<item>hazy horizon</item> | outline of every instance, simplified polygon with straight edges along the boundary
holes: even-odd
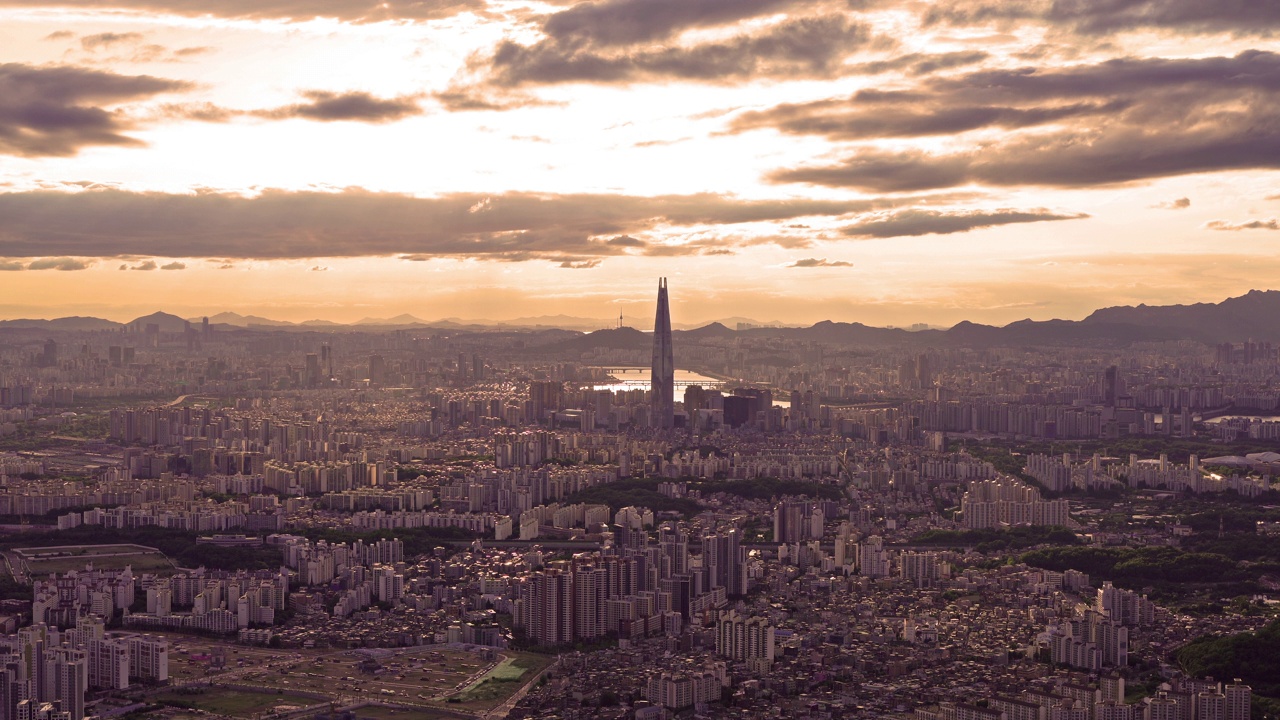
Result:
[[[223,322],[218,316],[231,315],[289,324],[293,328],[313,323],[318,330],[328,326],[357,327],[363,324],[376,326],[378,320],[396,320],[407,316],[406,323],[507,326],[512,325],[555,327],[587,331],[616,328],[619,317],[595,317],[565,313],[541,315],[515,315],[492,318],[445,316],[425,316],[411,312],[388,315],[369,314],[345,320],[337,320],[325,317],[289,318],[267,307],[257,312],[222,310],[175,313],[163,308],[131,314],[75,313],[63,315],[0,317],[0,321],[27,320],[50,320],[68,317],[92,317],[124,324],[155,313],[165,313],[189,320],[196,321],[206,317],[216,322]],[[808,327],[818,322],[859,323],[873,327],[913,330],[924,329],[912,325],[926,325],[930,329],[947,329],[961,322],[977,322],[966,317],[951,323],[880,324],[870,323],[856,318],[820,318],[809,322],[754,318],[740,316],[717,316],[704,318],[673,320],[673,327],[678,330],[694,329],[716,323],[725,323],[733,330],[736,323],[746,323],[761,326]],[[650,317],[623,314],[622,326],[651,333],[654,319]],[[1000,323],[978,323],[1003,326],[1026,319],[1080,321],[1099,308],[1094,308],[1079,317],[1069,318],[1022,318]],[[1242,292],[1207,302],[1215,304],[1247,293]],[[1272,292],[1267,290],[1252,289],[1246,292]],[[673,314],[678,308],[677,303],[673,302]],[[1193,303],[1173,303],[1184,305]]]

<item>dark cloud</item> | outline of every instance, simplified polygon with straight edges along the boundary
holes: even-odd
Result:
[[[73,192],[43,191],[0,194],[0,257],[24,257],[53,253],[82,257],[188,258],[192,257],[269,259],[401,255],[408,258],[475,257],[511,260],[548,259],[578,261],[656,248],[637,244],[637,236],[661,226],[695,227],[792,220],[815,216],[838,217],[922,202],[920,198],[846,201],[810,200],[745,200],[713,194],[640,197],[601,194],[555,195],[512,193],[493,195],[459,193],[429,199],[351,189],[338,193],[266,191],[253,199],[208,191],[187,195],[100,190]],[[686,252],[723,247],[728,243],[705,241],[684,246]]]
[[[333,18],[344,21],[362,23],[396,20],[423,21],[453,16],[465,12],[485,12],[486,0],[406,0],[402,2],[384,2],[380,0],[52,0],[0,0],[0,7],[64,7],[80,10],[92,9],[129,11],[187,16],[210,16],[235,19],[277,19],[304,21],[320,18]]]
[[[418,96],[402,96],[391,98],[380,98],[363,91],[336,92],[317,90],[307,90],[300,93],[308,102],[266,109],[250,110],[229,108],[209,103],[183,103],[162,105],[156,114],[165,118],[219,123],[230,122],[238,118],[251,117],[273,120],[302,119],[324,122],[346,121],[376,123],[394,122],[405,118],[424,114],[425,110],[418,104]]]
[[[80,43],[82,48],[87,51],[96,51],[100,49],[108,49],[116,45],[124,44],[131,45],[140,43],[144,38],[143,34],[136,32],[116,33],[106,32],[80,37]]]
[[[646,247],[646,242],[633,237],[625,235],[621,235],[608,240],[607,244],[614,247],[635,248]]]
[[[26,269],[26,267],[22,262],[5,260],[0,260],[0,271],[21,271]]]
[[[824,101],[799,105],[783,105],[764,111],[745,113],[734,120],[730,129],[740,131],[763,127],[771,127],[788,134],[821,134],[839,140],[947,135],[993,126],[1011,129],[1029,127],[1083,116],[1113,114],[1125,107],[1128,101],[1089,102],[1047,107],[1025,108],[974,105],[949,107],[939,107],[913,93],[887,93],[864,91],[854,95],[848,103]]]
[[[1208,222],[1205,226],[1210,229],[1224,231],[1236,231],[1262,229],[1263,230],[1280,230],[1280,220],[1273,218],[1266,220],[1257,220],[1238,223],[1234,223],[1223,220],[1216,220]]]
[[[737,117],[731,131],[773,126],[784,132],[822,134],[838,139],[947,135],[979,128],[1001,128],[1014,131],[966,150],[942,153],[861,148],[838,164],[778,170],[768,177],[775,182],[800,182],[884,191],[920,190],[970,184],[1081,187],[1208,171],[1280,167],[1280,54],[1250,50],[1237,56],[1194,59],[1122,59],[1062,69],[991,70],[950,77],[933,77],[910,89],[865,91],[848,98],[782,106]]]
[[[156,109],[156,114],[165,119],[188,120],[219,123],[231,121],[236,118],[250,114],[249,112],[227,108],[207,102],[200,102],[196,103],[179,103],[163,104]]]
[[[180,48],[174,51],[174,55],[180,57],[188,57],[216,52],[216,48],[209,46],[194,46],[192,47],[188,47]]]
[[[130,76],[72,67],[37,67],[19,64],[0,64],[0,154],[28,156],[72,156],[83,147],[97,145],[141,145],[140,141],[123,134],[133,126],[127,119],[103,106],[151,97],[162,93],[188,90],[190,85],[184,82],[148,76]]]
[[[158,264],[153,260],[148,260],[130,268],[131,270],[140,271],[153,271],[158,269]]]
[[[975,151],[943,155],[914,152],[893,153],[865,152],[850,157],[841,164],[774,171],[766,177],[775,182],[796,182],[888,192],[915,191],[978,184],[997,186],[1027,185],[1077,187],[1127,183],[1161,177],[1237,169],[1280,168],[1280,128],[1273,127],[1253,138],[1244,124],[1198,132],[1161,132],[1132,129],[1100,135],[1072,133],[1046,138],[1023,138]]]
[[[733,121],[734,131],[770,126],[791,134],[820,134],[839,139],[947,134],[989,126],[1020,128],[1091,116],[1139,121],[1172,120],[1189,100],[1193,107],[1246,100],[1254,93],[1280,93],[1280,54],[1250,51],[1237,56],[1199,59],[1121,59],[1060,70],[1029,68],[980,71],[957,77],[933,78],[903,90],[866,89],[847,97],[776,106],[767,110],[744,113]]]
[[[592,260],[574,261],[566,260],[561,262],[559,267],[569,269],[591,269],[599,266],[601,261],[597,259],[598,260]]]
[[[31,261],[27,266],[27,270],[44,270],[75,271],[87,269],[91,263],[87,261],[75,258],[67,257],[51,257],[47,258],[41,258]]]
[[[415,97],[405,96],[386,99],[377,97],[365,92],[356,91],[339,93],[317,90],[310,90],[301,93],[309,102],[263,111],[258,111],[251,114],[274,119],[299,118],[328,122],[332,121],[389,122],[424,113]]]
[[[884,60],[859,63],[850,69],[851,73],[862,75],[875,75],[893,72],[899,72],[913,76],[920,76],[964,66],[977,64],[989,58],[989,53],[982,51],[956,51],[938,54],[918,53],[911,53],[899,55]]]
[[[1190,198],[1184,197],[1169,201],[1163,201],[1151,206],[1156,209],[1173,209],[1171,210],[1185,209],[1190,207],[1191,203]]]
[[[1003,209],[992,211],[945,211],[914,209],[908,209],[880,216],[873,216],[841,229],[844,234],[852,237],[879,238],[961,233],[976,229],[1008,224],[1079,219],[1090,217],[1085,214],[1057,214],[1044,209],[1021,210]]]
[[[665,40],[685,29],[723,25],[767,13],[779,12],[801,4],[804,0],[606,0],[578,4],[550,16],[544,23],[542,28],[546,35],[561,43],[589,43],[599,46],[617,46]]]
[[[852,267],[851,263],[843,261],[830,261],[824,258],[804,258],[796,261],[788,265],[789,268],[806,268],[829,267]]]
[[[451,88],[431,95],[444,109],[453,112],[480,111],[506,111],[528,107],[553,106],[562,104],[542,100],[529,94],[504,88],[471,86]]]
[[[920,152],[905,152],[865,151],[845,159],[841,164],[778,170],[767,174],[766,179],[779,183],[803,183],[839,187],[874,188],[882,192],[897,192],[962,185],[975,180],[969,176],[970,156],[935,156]]]
[[[944,0],[931,6],[924,16],[925,23],[963,25],[1036,21],[1087,35],[1101,35],[1134,29],[1157,28],[1195,32],[1223,32],[1268,35],[1280,27],[1280,5],[1272,0],[1220,0],[1213,2],[1198,0],[1020,0],[1014,3],[1003,0]]]
[[[630,46],[619,49],[602,49],[590,44],[566,43],[550,38],[528,46],[504,40],[489,57],[471,60],[472,70],[482,75],[485,83],[502,87],[573,82],[622,83],[676,79],[709,82],[772,76],[789,78],[828,77],[838,73],[845,58],[871,42],[872,36],[867,26],[843,16],[793,18],[751,34],[690,46]]]
[[[41,38],[46,41],[54,41],[67,40],[76,37],[75,33],[70,31],[63,30],[59,31],[55,31]]]
[[[185,263],[174,261],[160,266],[159,270],[183,270],[187,267]]]

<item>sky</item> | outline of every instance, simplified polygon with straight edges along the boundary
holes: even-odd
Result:
[[[1214,302],[1255,289],[1280,289],[1280,0],[599,0],[595,2],[500,0],[66,0],[0,0],[0,318],[94,315],[124,321],[159,309],[188,317],[230,311],[285,320],[353,321],[408,313],[423,319],[500,320],[558,314],[651,326],[658,277],[669,278],[673,320],[681,326],[731,317],[802,325],[827,320],[898,326],[1084,317],[1099,306]]]

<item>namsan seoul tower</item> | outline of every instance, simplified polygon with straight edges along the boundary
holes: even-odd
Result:
[[[671,324],[666,278],[661,278],[658,291],[657,304],[654,328],[651,373],[652,423],[655,428],[670,429],[674,424],[674,367]]]

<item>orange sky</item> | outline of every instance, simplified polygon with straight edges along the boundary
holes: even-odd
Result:
[[[677,324],[735,317],[806,324],[824,319],[894,325],[1082,317],[1101,305],[1210,301],[1275,286],[1280,118],[1280,13],[1265,2],[1224,7],[1196,0],[1125,0],[1107,3],[845,0],[609,0],[580,4],[459,0],[377,3],[360,0],[104,0],[58,3],[0,0],[0,318],[88,314],[123,320],[158,309],[189,316],[229,310],[289,320],[389,317],[508,319],[560,313],[611,322],[619,310],[645,324],[657,276],[669,276]]]

